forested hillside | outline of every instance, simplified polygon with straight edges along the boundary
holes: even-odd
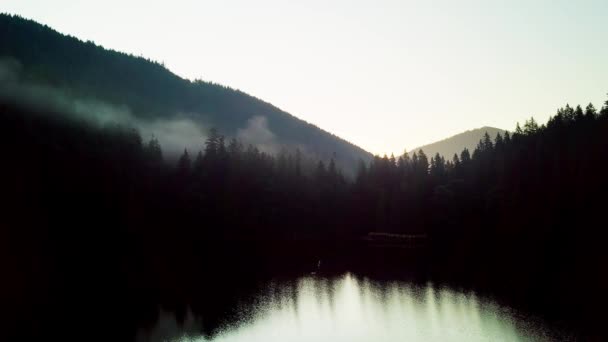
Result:
[[[199,80],[193,82],[176,76],[159,63],[142,58],[107,49],[90,42],[83,42],[73,37],[61,34],[48,27],[17,16],[0,14],[0,59],[12,58],[19,63],[23,77],[28,82],[34,82],[62,90],[73,97],[103,101],[116,106],[127,106],[137,118],[152,120],[160,118],[165,119],[185,114],[207,129],[214,127],[230,137],[237,136],[239,131],[246,128],[252,122],[267,125],[268,132],[263,132],[273,137],[274,150],[299,148],[302,153],[328,161],[332,156],[345,172],[351,172],[360,158],[369,162],[371,155],[360,148],[336,136],[297,118],[261,100],[237,90],[224,86]],[[251,143],[257,142],[254,136]]]
[[[504,134],[505,130],[487,126],[467,131],[439,141],[418,147],[410,151],[410,155],[411,157],[414,151],[422,150],[429,155],[433,156],[438,153],[444,158],[451,159],[454,154],[458,154],[465,148],[471,151],[475,149],[480,139],[487,133],[492,137],[494,137],[499,133]]]

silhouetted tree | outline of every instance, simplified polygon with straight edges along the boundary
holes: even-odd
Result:
[[[185,148],[183,153],[179,159],[177,167],[178,173],[181,176],[186,176],[190,174],[191,168],[191,162],[187,149],[186,150]]]

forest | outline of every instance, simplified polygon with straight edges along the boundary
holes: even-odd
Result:
[[[176,164],[165,161],[161,144],[154,138],[145,142],[135,128],[112,124],[100,126],[51,112],[5,103],[0,106],[1,144],[5,147],[0,175],[4,198],[1,235],[2,266],[5,273],[2,292],[9,295],[1,312],[14,328],[1,332],[9,338],[78,334],[78,329],[95,329],[103,337],[102,325],[111,323],[129,339],[136,324],[152,324],[158,304],[183,315],[187,307],[202,315],[209,311],[224,312],[230,303],[218,302],[201,292],[227,291],[228,283],[246,287],[262,275],[306,271],[320,256],[327,261],[327,271],[358,268],[371,273],[396,269],[422,281],[431,279],[486,291],[544,312],[549,318],[589,330],[601,317],[602,302],[576,300],[573,293],[600,294],[608,285],[605,275],[605,209],[608,101],[599,111],[591,103],[584,109],[567,105],[542,125],[532,118],[505,135],[485,136],[472,152],[466,149],[449,160],[439,155],[429,157],[421,150],[399,156],[377,156],[369,163],[361,161],[355,177],[345,177],[333,159],[313,161],[301,157],[299,151],[268,154],[212,129],[197,151],[184,151]],[[365,262],[377,257],[360,243],[370,232],[426,236],[425,250],[412,261],[400,253],[381,253],[382,263]],[[67,333],[59,321],[63,315],[83,323]],[[207,332],[212,333],[216,326],[208,321]]]
[[[182,78],[168,70],[163,64],[145,58],[107,49],[90,41],[84,42],[74,37],[62,34],[45,25],[14,15],[0,13],[0,65],[0,81],[3,75],[2,61],[6,59],[18,65],[20,82],[62,90],[69,98],[91,99],[115,106],[127,106],[136,118],[149,121],[167,120],[186,115],[200,125],[216,128],[228,136],[236,136],[239,130],[253,117],[262,116],[266,118],[268,127],[280,144],[294,150],[299,147],[302,153],[326,160],[333,154],[337,155],[336,162],[349,172],[360,158],[369,161],[371,154],[331,133],[298,118],[270,104],[236,89],[198,79],[192,81]]]

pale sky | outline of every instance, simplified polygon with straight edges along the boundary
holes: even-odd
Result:
[[[17,14],[48,25],[59,31],[117,50],[143,56],[161,62],[178,75],[191,79],[199,78],[236,88],[269,102],[294,115],[342,137],[374,153],[397,153],[471,129],[487,125],[508,129],[532,115],[542,123],[562,105],[594,103],[599,109],[608,92],[608,0],[514,0],[502,1],[480,0],[411,1],[407,0],[302,0],[204,0],[138,1],[116,0],[93,1],[71,0],[0,0],[0,11]]]

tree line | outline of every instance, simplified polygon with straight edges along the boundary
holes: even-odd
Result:
[[[107,49],[90,41],[85,42],[73,37],[62,34],[45,25],[14,15],[0,13],[0,31],[5,33],[0,38],[0,69],[4,61],[18,62],[20,81],[62,90],[74,98],[91,99],[118,106],[127,106],[136,117],[143,119],[173,119],[176,113],[190,113],[227,135],[234,136],[254,117],[261,115],[267,118],[269,128],[280,142],[293,146],[306,146],[310,153],[328,159],[334,151],[340,156],[339,163],[349,167],[354,166],[358,158],[371,158],[369,153],[345,140],[297,118],[270,104],[236,89],[203,80],[190,81],[174,74],[162,64],[145,58]]]
[[[606,236],[604,219],[608,141],[608,101],[601,109],[564,106],[542,126],[532,118],[508,134],[484,137],[473,151],[466,150],[448,159],[439,155],[428,157],[423,151],[397,156],[376,156],[370,163],[360,162],[355,178],[346,177],[333,160],[312,160],[296,149],[272,155],[211,130],[198,151],[185,151],[175,164],[166,162],[158,139],[145,142],[136,130],[119,126],[95,127],[89,123],[66,120],[52,113],[41,113],[6,104],[0,105],[1,128],[0,143],[5,146],[0,177],[4,198],[0,244],[7,273],[2,292],[12,294],[3,311],[16,329],[5,334],[26,332],[35,336],[64,332],[51,317],[60,316],[55,310],[72,317],[84,305],[97,308],[87,319],[100,322],[111,313],[117,329],[130,331],[134,319],[155,313],[157,303],[182,310],[185,304],[202,312],[221,311],[225,304],[200,295],[202,287],[210,294],[232,283],[240,284],[260,273],[298,269],[328,250],[362,254],[362,250],[342,249],[346,241],[354,241],[370,232],[428,235],[428,258],[423,261],[430,277],[497,292],[533,306],[548,307],[557,318],[587,323],[596,319],[597,303],[578,299],[576,293],[599,294],[608,287],[603,272]]]

